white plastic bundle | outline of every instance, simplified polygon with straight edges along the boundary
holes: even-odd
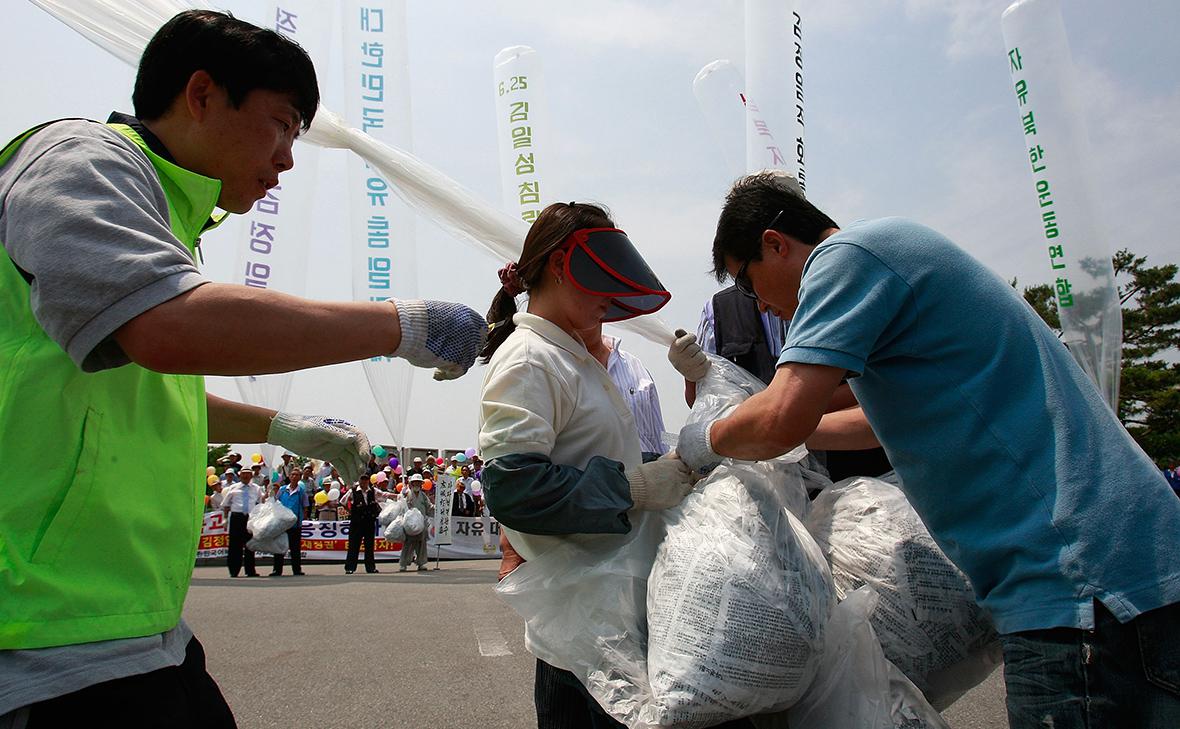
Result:
[[[288,538],[285,532],[265,538],[253,538],[248,541],[246,545],[247,549],[261,553],[268,553],[278,555],[286,553],[289,548]]]
[[[751,464],[728,462],[716,469],[683,503],[667,512],[667,529],[648,580],[648,669],[653,697],[652,719],[660,726],[703,727],[754,714],[785,709],[795,703],[812,682],[822,658],[826,620],[834,604],[830,573],[818,547],[782,501],[783,470],[777,463]]]
[[[383,537],[388,541],[395,543],[405,542],[406,532],[404,527],[405,513],[403,513],[396,517],[384,528]]]
[[[798,703],[786,712],[777,715],[757,717],[754,722],[758,729],[939,729],[949,729],[943,719],[908,679],[886,659],[868,618],[876,609],[878,597],[871,587],[865,586],[847,596],[833,611],[827,626],[827,638],[822,663],[815,681]]]
[[[275,498],[259,504],[250,512],[247,523],[247,529],[255,540],[268,540],[274,537],[282,535],[298,523],[296,515]]]
[[[425,526],[425,518],[421,511],[415,508],[407,511],[404,516],[403,523],[404,532],[408,536],[417,536],[423,533]]]
[[[853,477],[825,489],[813,503],[806,524],[829,561],[837,593],[840,599],[868,583],[880,598],[870,618],[885,654],[925,695],[934,707],[941,711],[987,677],[1001,660],[998,637],[989,614],[978,605],[968,579],[940,550],[900,489],[879,479]]]
[[[386,501],[379,514],[378,520],[380,526],[386,527],[398,517],[404,514],[407,509],[407,505],[406,501],[400,498],[392,498]]]

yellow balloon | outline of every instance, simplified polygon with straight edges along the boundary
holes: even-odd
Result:
[[[210,486],[217,484],[219,480],[217,476],[212,474],[207,476],[207,484]]]
[[[327,493],[321,491],[316,494],[314,499],[316,504],[321,506],[327,503],[329,500]]]
[[[262,455],[258,453],[251,454],[251,459],[253,463],[257,464],[262,463],[263,459]]]
[[[378,475],[374,474],[369,477],[370,484],[376,484],[377,482],[377,476]]]

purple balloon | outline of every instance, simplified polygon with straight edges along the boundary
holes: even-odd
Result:
[[[471,458],[475,456],[477,451],[473,448],[468,448],[465,452],[465,454],[467,458]]]
[[[399,460],[395,457],[391,457],[389,461],[389,465],[393,468],[397,468],[399,464]]]

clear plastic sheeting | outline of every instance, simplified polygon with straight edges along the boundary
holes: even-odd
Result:
[[[999,642],[991,616],[977,604],[968,579],[941,551],[900,489],[882,480],[856,477],[832,485],[817,496],[805,523],[829,561],[837,594],[842,599],[867,583],[880,597],[870,619],[886,656],[924,693],[932,705],[941,710],[986,678],[1001,660]]]
[[[834,610],[829,621],[822,665],[815,681],[805,696],[787,712],[754,718],[757,729],[836,729],[950,729],[942,717],[926,702],[921,693],[904,675],[885,658],[869,617],[876,609],[878,597],[871,587],[865,586],[847,596]]]
[[[405,512],[396,516],[385,526],[382,536],[388,541],[392,543],[400,543],[404,541],[406,536],[406,531],[404,526],[405,520]]]
[[[321,105],[309,131],[301,137],[303,141],[323,147],[351,150],[367,162],[392,185],[392,190],[408,204],[454,235],[489,253],[498,261],[518,261],[529,226],[476,196],[465,187],[411,154],[379,141],[357,129],[349,127],[343,118]],[[31,0],[37,5],[62,21],[96,44],[133,66],[137,65],[143,49],[156,30],[176,13],[195,6],[178,0]],[[658,344],[668,346],[674,339],[672,331],[659,317],[641,317],[617,325]]]
[[[682,504],[667,511],[667,533],[659,548],[648,584],[647,608],[649,625],[648,668],[653,694],[651,718],[659,726],[706,727],[731,719],[790,707],[810,685],[822,658],[825,622],[834,603],[831,578],[821,552],[803,526],[786,508],[782,483],[785,473],[774,465],[729,463],[717,468]],[[793,467],[793,479],[800,480],[797,467]]]

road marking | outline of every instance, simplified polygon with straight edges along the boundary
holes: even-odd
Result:
[[[477,626],[474,630],[481,656],[490,657],[511,656],[512,652],[508,648],[506,640],[500,630],[491,626]]]

